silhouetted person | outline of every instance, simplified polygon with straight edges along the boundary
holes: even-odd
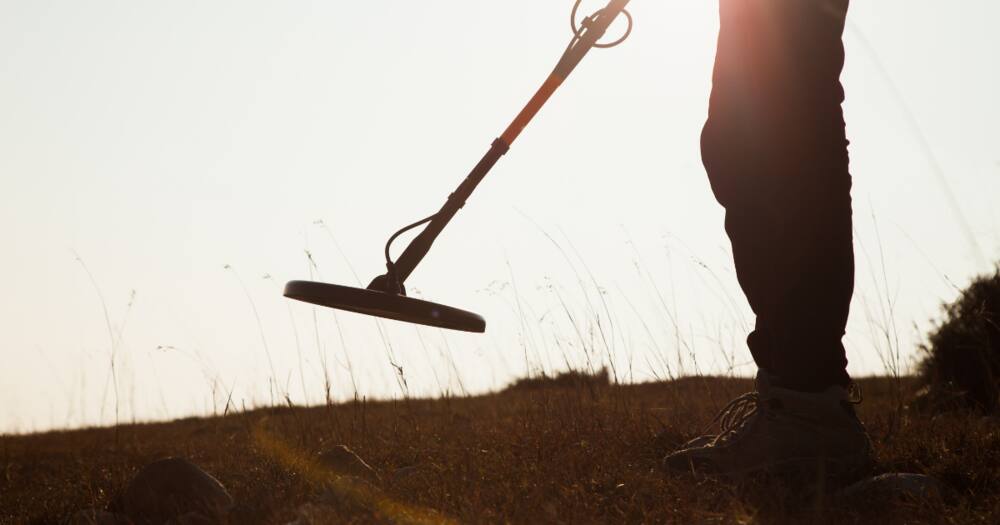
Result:
[[[716,198],[726,209],[725,227],[731,241],[738,280],[756,316],[756,326],[747,341],[759,370],[756,391],[738,398],[725,409],[721,433],[696,439],[664,460],[668,467],[732,473],[784,467],[815,467],[822,459],[828,472],[852,471],[870,463],[871,445],[851,406],[843,343],[854,279],[852,238],[851,181],[842,108],[844,93],[839,80],[844,61],[842,37],[849,0],[720,0],[720,29],[708,118],[702,134],[702,158]]]

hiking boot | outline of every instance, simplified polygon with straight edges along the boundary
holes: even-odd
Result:
[[[799,392],[772,385],[770,376],[763,369],[758,373],[756,391],[739,396],[727,405],[715,419],[722,431],[713,438],[698,437],[663,459],[666,469],[728,475],[737,477],[761,471],[781,473],[823,470],[827,475],[836,476],[860,472],[872,463],[872,449],[870,441],[852,406],[861,401],[852,400],[847,390],[841,387],[832,387],[820,393]]]

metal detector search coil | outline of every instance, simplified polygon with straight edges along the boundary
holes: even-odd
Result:
[[[613,47],[624,41],[632,33],[633,17],[624,9],[630,0],[612,0],[603,8],[577,23],[577,12],[582,0],[576,0],[571,13],[571,25],[574,35],[553,71],[531,99],[452,194],[438,212],[399,230],[390,237],[385,247],[386,273],[375,278],[365,289],[308,281],[289,281],[283,293],[286,297],[313,304],[374,316],[449,329],[481,333],[485,331],[485,320],[475,313],[406,296],[404,282],[427,253],[439,234],[461,208],[484,177],[509,149],[521,132],[591,49]],[[393,241],[405,232],[426,225],[394,262],[389,249]],[[609,43],[599,43],[611,24],[620,14],[625,16],[627,27],[623,36]]]
[[[485,320],[475,313],[406,296],[365,289],[349,287],[326,283],[305,281],[289,281],[285,287],[283,296],[310,303],[375,316],[450,329],[481,333],[485,331]]]

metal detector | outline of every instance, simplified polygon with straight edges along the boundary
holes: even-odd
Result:
[[[630,0],[612,0],[603,8],[577,23],[577,11],[582,0],[576,0],[571,15],[571,25],[574,35],[563,55],[547,79],[500,137],[494,140],[490,149],[449,197],[441,209],[433,215],[402,228],[390,237],[385,247],[387,273],[377,277],[364,289],[311,281],[289,281],[285,287],[283,296],[317,305],[402,321],[464,331],[481,333],[485,331],[485,320],[475,313],[406,296],[404,282],[428,252],[436,238],[459,210],[492,167],[509,149],[524,128],[592,48],[606,48],[618,45],[630,35],[633,25],[632,16],[624,9]],[[402,233],[426,225],[394,262],[391,257],[390,246]],[[628,25],[623,37],[609,43],[598,43],[618,15],[625,15]]]

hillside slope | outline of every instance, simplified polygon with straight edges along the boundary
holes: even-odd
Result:
[[[911,392],[913,382],[874,378],[861,381],[867,398],[859,409],[879,452],[879,472],[913,472],[933,475],[948,487],[940,497],[912,500],[869,496],[841,497],[832,486],[816,492],[769,479],[736,484],[661,472],[657,464],[666,451],[703,430],[729,398],[752,387],[749,380],[692,378],[670,382],[615,387],[602,381],[532,381],[492,395],[477,397],[352,403],[308,408],[280,407],[233,413],[221,417],[0,438],[0,523],[61,523],[83,508],[120,510],[123,490],[141,466],[167,456],[186,457],[222,481],[236,501],[231,523],[343,522],[576,523],[784,522],[789,521],[911,523],[915,522],[1000,523],[1000,428],[996,421],[965,412],[931,417],[911,414],[899,407]],[[317,460],[317,454],[341,444],[349,446],[379,474],[372,482],[346,482]]]

